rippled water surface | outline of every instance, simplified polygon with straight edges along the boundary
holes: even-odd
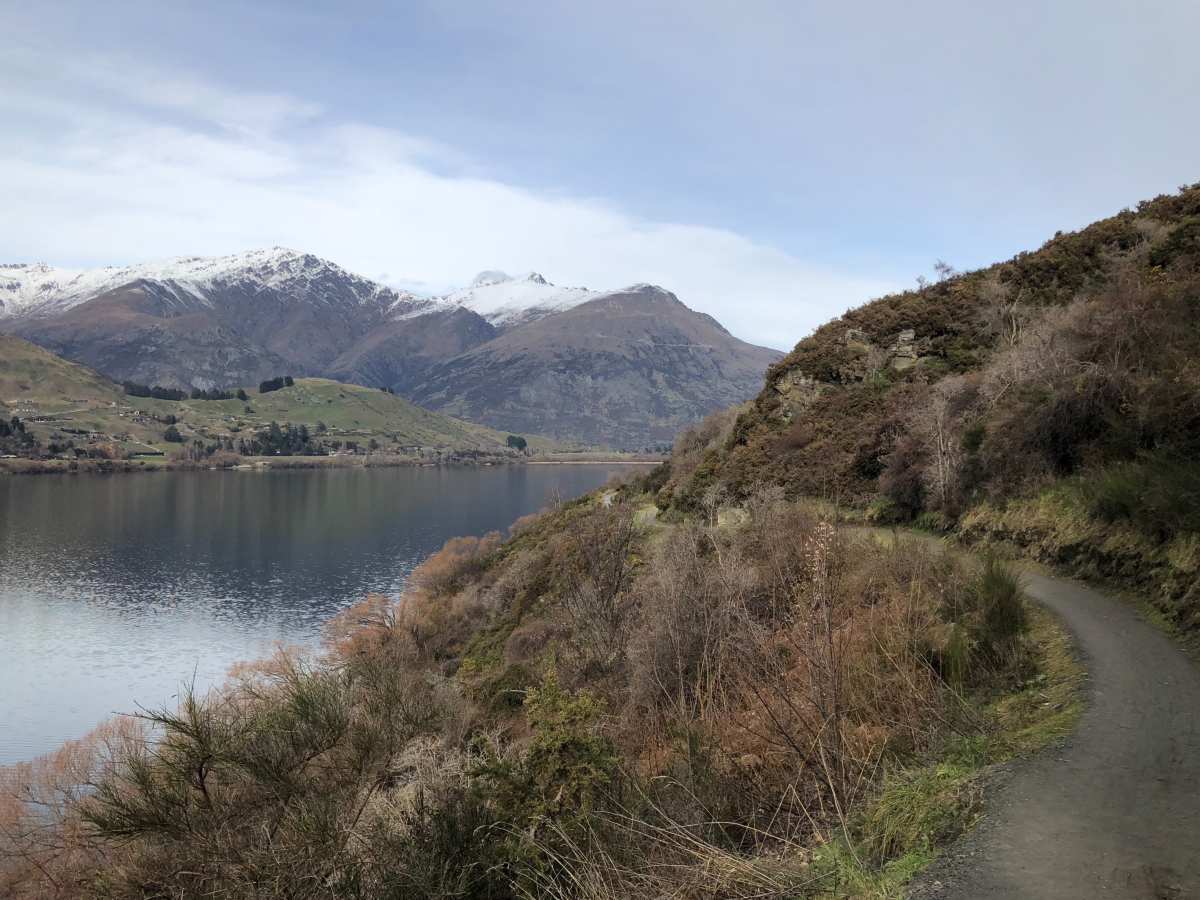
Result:
[[[397,594],[414,565],[449,537],[506,528],[515,518],[543,507],[554,496],[572,497],[602,485],[620,466],[582,465],[479,468],[352,469],[313,471],[171,473],[118,476],[37,476],[0,478],[0,764],[31,758],[83,733],[112,714],[171,703],[181,684],[194,680],[201,688],[220,678],[233,662],[267,654],[276,641],[313,645],[325,620],[369,591]]]

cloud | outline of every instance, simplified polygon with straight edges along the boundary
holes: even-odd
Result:
[[[0,220],[0,241],[5,257],[83,265],[116,264],[187,254],[227,253],[277,243],[320,254],[364,275],[397,283],[448,287],[464,283],[478,269],[537,270],[556,283],[603,288],[644,281],[661,284],[747,340],[785,348],[830,316],[895,286],[888,281],[818,266],[720,227],[649,220],[629,214],[602,199],[535,190],[489,177],[485,165],[456,150],[395,130],[339,120],[317,106],[286,96],[240,92],[187,75],[169,75],[97,57],[59,69],[50,81],[32,77],[28,59],[13,51],[0,57],[0,76],[21,87],[0,102],[9,135],[0,139],[0,191],[7,213]]]

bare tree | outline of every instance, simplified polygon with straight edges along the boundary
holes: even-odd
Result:
[[[576,637],[578,648],[588,661],[603,666],[611,665],[623,654],[626,642],[626,625],[622,597],[630,585],[632,569],[630,553],[636,533],[632,512],[624,506],[616,505],[597,510],[580,522],[569,543],[577,561],[567,569],[567,584],[562,596],[562,605],[569,623]]]
[[[994,273],[981,284],[980,293],[983,304],[982,314],[986,325],[995,334],[1002,345],[1010,348],[1017,345],[1021,339],[1022,329],[1030,314],[1021,305],[1024,292],[1013,293],[1011,287],[1002,282]]]

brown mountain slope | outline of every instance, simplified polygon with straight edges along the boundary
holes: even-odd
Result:
[[[764,483],[780,484],[792,495],[814,495],[863,505],[877,522],[908,521],[1026,547],[1033,554],[1090,576],[1103,575],[1144,590],[1179,629],[1200,635],[1200,590],[1196,548],[1200,546],[1200,262],[1200,184],[1143,203],[1074,233],[1057,235],[1036,251],[917,290],[889,296],[852,311],[820,328],[768,372],[765,386],[749,410],[681,441],[658,499],[663,506],[689,510],[721,493],[736,499]]]
[[[330,374],[339,380],[369,385],[390,387],[402,394],[408,394],[419,384],[431,366],[456,356],[493,338],[497,332],[496,328],[472,311],[461,307],[386,322],[339,355],[328,367]]]
[[[170,386],[207,387],[254,383],[284,371],[300,368],[226,326],[218,312],[199,303],[182,301],[158,283],[142,281],[114,289],[56,316],[21,321],[12,326],[12,332],[62,356],[87,365],[115,379]]]
[[[710,317],[690,310],[671,293],[660,288],[643,285],[603,296],[568,310],[513,328],[484,344],[432,368],[409,396],[421,405],[511,431],[573,437],[621,448],[671,440],[681,427],[718,408],[751,396],[764,368],[780,356],[777,351],[750,345],[733,337]]]

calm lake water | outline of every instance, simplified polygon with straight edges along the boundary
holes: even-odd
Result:
[[[571,498],[604,484],[621,466],[567,465],[478,468],[335,469],[327,471],[209,472],[114,476],[35,476],[0,478],[0,764],[31,758],[81,735],[114,713],[173,703],[181,684],[194,680],[201,688],[220,680],[233,662],[265,656],[276,642],[314,645],[325,620],[371,591],[397,595],[413,567],[450,537],[505,529],[515,518],[544,507],[556,495]]]

